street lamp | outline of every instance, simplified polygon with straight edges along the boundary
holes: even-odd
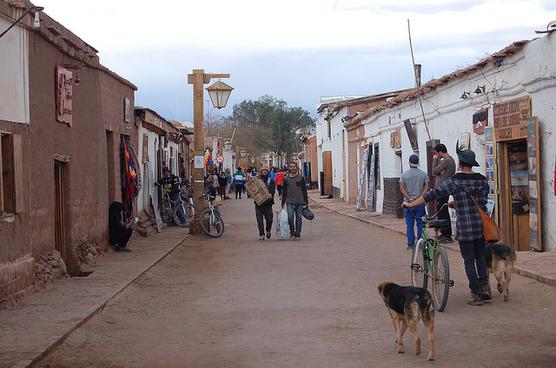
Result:
[[[209,95],[214,107],[218,109],[221,109],[225,107],[233,89],[232,87],[220,81],[218,81],[205,89],[208,91]]]
[[[201,230],[199,216],[203,209],[204,204],[201,198],[204,188],[204,139],[203,114],[204,94],[203,85],[210,83],[211,79],[222,78],[229,78],[230,74],[205,74],[204,69],[193,69],[192,74],[188,74],[188,83],[193,85],[194,124],[194,156],[193,179],[193,189],[195,208],[195,213],[194,218],[190,226],[190,234],[200,234]],[[221,109],[225,106],[233,88],[220,81],[207,88],[212,101],[215,108]]]

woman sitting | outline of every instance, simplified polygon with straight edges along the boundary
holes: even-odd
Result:
[[[123,205],[119,202],[112,202],[109,208],[109,242],[117,252],[124,251],[129,252],[130,250],[126,248],[127,243],[132,235],[133,229],[134,219],[130,218],[127,222],[123,222]]]

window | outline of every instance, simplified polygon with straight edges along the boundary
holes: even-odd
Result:
[[[2,133],[0,136],[0,150],[1,154],[0,167],[0,215],[19,213],[23,211],[23,187],[22,164],[22,154],[21,135]]]
[[[331,122],[329,121],[327,121],[328,135],[328,139],[331,139]]]

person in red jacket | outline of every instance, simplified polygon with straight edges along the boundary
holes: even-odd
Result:
[[[284,182],[285,174],[284,170],[280,170],[275,174],[275,178],[274,181],[279,195],[281,198],[282,192],[282,190]]]

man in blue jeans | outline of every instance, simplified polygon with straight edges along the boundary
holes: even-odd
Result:
[[[400,190],[404,197],[404,202],[411,202],[418,198],[429,190],[429,179],[427,174],[418,168],[419,164],[419,156],[414,154],[409,157],[409,169],[402,173],[399,184]],[[407,249],[412,250],[416,242],[415,235],[415,221],[417,224],[417,237],[421,238],[423,224],[422,217],[425,216],[425,205],[423,204],[414,207],[410,210],[407,208],[404,209],[407,231]]]
[[[284,178],[282,197],[282,208],[287,204],[288,219],[290,230],[290,240],[298,240],[300,237],[302,226],[302,211],[304,207],[308,207],[308,198],[306,182],[303,176],[299,172],[297,164],[298,163],[292,162],[289,165],[289,174]]]

